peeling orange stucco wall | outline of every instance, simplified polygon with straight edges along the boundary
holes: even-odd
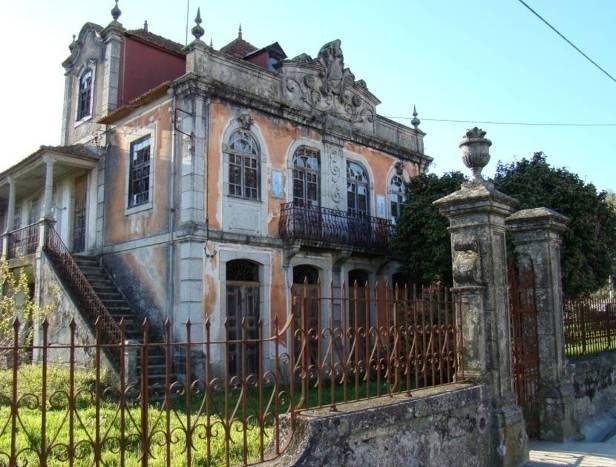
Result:
[[[371,148],[353,143],[346,143],[344,149],[352,154],[360,155],[368,161],[372,174],[374,186],[374,193],[380,195],[386,195],[388,190],[387,184],[389,183],[390,172],[395,163],[400,160],[384,152]],[[418,167],[415,163],[406,162],[404,166],[408,176],[411,177],[418,175]]]
[[[218,277],[214,277],[211,273],[206,271],[203,277],[204,284],[203,293],[204,293],[203,300],[203,306],[204,320],[211,317],[216,310],[218,296],[218,292],[220,289],[220,280]],[[209,263],[208,268],[209,271],[218,271],[218,256],[213,257],[208,259]]]
[[[114,130],[112,138],[114,149],[108,157],[106,167],[105,239],[105,243],[118,243],[162,233],[168,231],[168,192],[170,172],[171,132],[171,125],[168,100],[136,118]],[[151,134],[154,150],[151,154],[152,161],[151,176],[153,175],[152,208],[127,215],[126,210],[128,195],[128,173],[131,142],[139,139],[147,134]]]
[[[289,149],[292,143],[300,137],[320,142],[321,138],[318,132],[296,125],[282,119],[251,110],[249,112],[254,122],[253,131],[258,138],[262,154],[261,177],[261,199],[267,201],[268,211],[268,223],[267,230],[269,235],[277,235],[278,229],[278,220],[280,213],[280,205],[286,201],[288,185],[287,174],[287,159]],[[225,132],[232,120],[238,117],[240,111],[246,112],[246,109],[218,101],[210,103],[210,111],[207,165],[208,169],[206,184],[208,188],[205,199],[210,227],[216,229],[221,229],[220,197],[224,190],[224,181],[219,180],[223,158],[222,148],[224,142]],[[270,176],[272,169],[279,170],[283,173],[283,180],[285,192],[283,198],[275,198],[271,197]]]

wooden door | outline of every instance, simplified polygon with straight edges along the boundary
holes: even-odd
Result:
[[[86,230],[86,223],[87,175],[83,175],[75,178],[74,193],[73,228],[72,230],[73,248],[73,252],[82,252],[85,250]]]
[[[227,286],[227,338],[230,342],[228,349],[228,371],[230,376],[238,375],[244,378],[249,374],[257,374],[259,367],[259,356],[257,340],[259,336],[258,330],[259,314],[259,282],[228,281]]]

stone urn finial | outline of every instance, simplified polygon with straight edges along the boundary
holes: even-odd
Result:
[[[413,117],[411,121],[412,126],[417,130],[421,122],[422,121],[418,118],[418,114],[416,110],[416,106],[414,104],[413,109],[412,117],[413,115]]]
[[[487,165],[490,159],[489,148],[492,144],[490,140],[485,138],[486,132],[477,127],[475,127],[466,131],[465,137],[459,145],[462,151],[464,164],[473,172],[473,182],[485,183],[481,173],[482,169]]]
[[[205,31],[201,25],[202,21],[200,11],[200,6],[197,11],[197,15],[195,19],[195,25],[192,29],[191,31],[196,40],[196,41],[200,41],[201,37],[203,36]]]
[[[115,6],[112,8],[111,13],[112,17],[114,22],[118,22],[119,17],[120,17],[122,12],[118,6],[118,0],[115,0]]]

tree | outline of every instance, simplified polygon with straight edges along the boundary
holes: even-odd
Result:
[[[450,240],[448,229],[448,220],[443,216],[439,214],[438,209],[433,206],[432,202],[459,189],[462,183],[466,181],[466,177],[460,172],[449,172],[440,177],[433,174],[422,174],[411,179],[406,188],[407,200],[402,214],[398,222],[393,244],[394,252],[402,259],[406,266],[410,282],[417,284],[429,284],[440,280],[448,284],[452,283],[452,266]]]
[[[497,189],[520,200],[520,209],[546,206],[570,218],[569,228],[564,234],[561,252],[562,256],[563,286],[566,295],[578,295],[595,291],[604,285],[613,269],[616,258],[616,214],[608,202],[608,193],[598,191],[594,185],[583,181],[575,174],[563,168],[554,168],[547,163],[546,156],[541,152],[536,152],[531,159],[523,159],[510,164],[504,164],[499,162],[494,180]]]
[[[2,293],[0,297],[0,348],[10,349],[14,344],[14,321],[16,317],[20,320],[19,335],[19,344],[22,349],[32,344],[32,336],[33,326],[38,324],[39,319],[47,315],[52,309],[50,305],[40,309],[32,300],[29,285],[28,277],[24,269],[10,270],[7,260],[0,260],[0,289]],[[6,358],[11,350],[0,351],[0,357]]]

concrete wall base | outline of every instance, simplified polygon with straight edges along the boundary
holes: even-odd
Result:
[[[385,397],[341,405],[336,413],[328,409],[306,411],[298,417],[294,434],[290,434],[289,445],[281,457],[269,463],[270,466],[359,466],[367,465],[382,466],[491,466],[498,465],[519,466],[528,460],[527,440],[521,413],[517,407],[491,412],[492,402],[486,399],[487,392],[483,385],[453,384],[441,387],[416,390],[411,398],[401,395],[391,398]]]

